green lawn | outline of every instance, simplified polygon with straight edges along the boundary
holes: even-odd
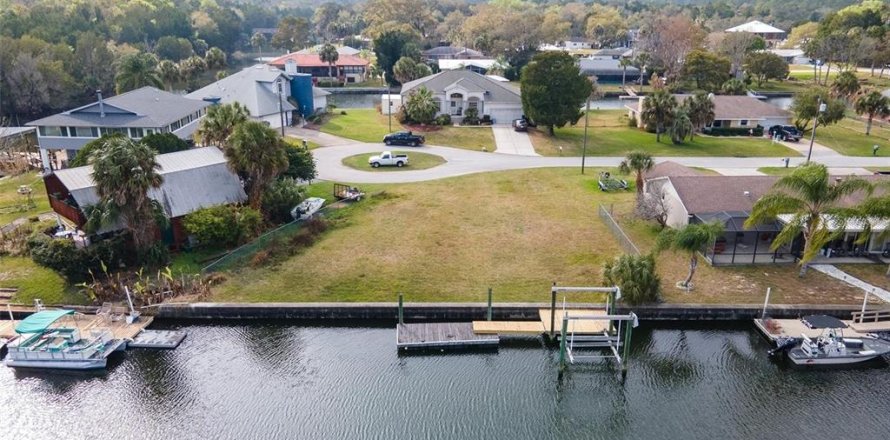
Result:
[[[627,115],[622,110],[600,110],[591,112],[590,128],[588,132],[588,143],[587,154],[593,156],[623,156],[632,150],[643,150],[657,156],[716,156],[739,157],[779,157],[798,156],[798,153],[788,148],[761,138],[696,136],[693,140],[681,145],[672,145],[669,135],[662,135],[662,142],[656,142],[656,135],[637,128],[627,127]],[[584,129],[583,117],[576,126],[569,126],[556,130],[556,137],[549,136],[544,129],[531,129],[529,133],[536,150],[540,154],[547,156],[580,156],[582,152]]]
[[[0,225],[5,225],[20,217],[27,217],[36,215],[40,213],[50,211],[49,201],[46,194],[43,180],[38,176],[36,172],[32,172],[12,177],[7,177],[0,179]],[[33,205],[28,205],[25,198],[16,192],[21,185],[28,185],[32,190],[32,197]]]
[[[16,257],[0,256],[0,287],[15,288],[19,289],[13,298],[11,302],[32,305],[34,299],[40,299],[46,304],[82,304],[87,301],[78,293],[76,288],[67,285],[64,279],[52,270],[37,265],[28,257]]]
[[[796,167],[761,167],[756,170],[767,175],[782,176],[791,174]]]
[[[294,146],[302,146],[303,139],[291,136],[288,136],[284,138],[287,143]],[[309,151],[320,147],[317,143],[307,140],[307,144]]]
[[[380,114],[374,109],[346,109],[346,116],[337,112],[321,125],[320,130],[327,133],[364,142],[380,143],[386,134],[390,133],[388,117]],[[437,129],[421,133],[426,137],[426,144],[453,147],[474,150],[481,150],[494,151],[495,145],[492,130],[488,127],[429,127]],[[411,128],[402,126],[393,118],[392,123],[392,131],[411,130]]]
[[[350,167],[364,171],[379,172],[383,172],[413,170],[421,170],[431,168],[442,164],[447,161],[441,156],[413,151],[399,151],[393,151],[393,154],[407,154],[409,161],[407,165],[401,168],[393,166],[382,166],[375,169],[369,165],[368,160],[371,156],[381,154],[380,152],[363,154],[350,156],[342,160],[343,164]]]
[[[876,122],[872,128],[871,135],[865,136],[865,122],[855,118],[846,118],[835,125],[821,126],[816,129],[816,141],[845,155],[856,156],[872,156],[872,145],[879,145],[877,156],[890,157],[890,128],[879,126]]]

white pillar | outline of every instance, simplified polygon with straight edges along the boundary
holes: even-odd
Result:
[[[49,173],[52,169],[49,159],[49,155],[47,150],[43,148],[38,149],[40,152],[41,162],[43,166],[45,172]]]

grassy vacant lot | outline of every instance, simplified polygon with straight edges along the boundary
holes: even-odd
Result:
[[[688,270],[688,255],[674,252],[666,252],[659,255],[657,262],[661,277],[665,301],[677,303],[719,303],[762,304],[767,287],[772,287],[770,302],[776,304],[861,304],[864,292],[811,269],[804,278],[798,278],[798,265],[756,265],[725,267],[712,267],[701,259],[694,279],[695,289],[689,294],[673,285],[684,278]],[[616,215],[624,230],[643,253],[651,250],[658,231],[652,223],[634,219],[631,215],[632,203],[615,207]]]
[[[890,276],[888,276],[888,266],[884,264],[838,264],[837,267],[847,273],[886,290],[890,290]]]
[[[628,192],[608,194],[598,191],[593,172],[585,177],[570,169],[539,169],[480,174],[424,183],[381,186],[361,185],[371,196],[359,203],[312,247],[276,266],[243,270],[228,275],[228,281],[214,290],[215,301],[394,301],[398,292],[405,293],[408,301],[484,301],[486,288],[493,287],[496,301],[547,301],[549,285],[554,281],[567,285],[599,285],[601,264],[620,252],[619,247],[597,216],[597,204],[628,200],[633,196]],[[322,184],[312,191],[327,195],[330,188]]]
[[[681,145],[672,145],[669,135],[662,135],[662,142],[656,142],[656,135],[633,127],[628,127],[626,113],[621,110],[598,110],[590,112],[590,127],[588,131],[588,143],[587,154],[593,156],[622,156],[633,150],[643,150],[658,156],[711,156],[744,157],[777,157],[798,156],[793,150],[761,138],[696,136],[693,140]],[[562,147],[561,156],[580,156],[583,148],[584,122],[583,117],[577,125],[557,129],[554,137],[549,136],[544,128],[530,130],[529,134],[538,153],[547,156],[559,156]]]
[[[0,179],[0,225],[5,225],[20,217],[26,217],[36,215],[43,212],[50,211],[49,201],[47,197],[43,181],[36,173],[32,172],[16,176],[11,176]],[[34,203],[33,207],[27,206],[23,197],[16,192],[21,185],[29,185],[32,190],[32,199]]]
[[[390,132],[388,128],[388,117],[380,114],[374,109],[348,109],[345,116],[337,113],[321,125],[320,130],[327,133],[364,142],[382,142],[383,137]],[[495,145],[492,130],[488,127],[460,127],[448,126],[422,133],[426,138],[427,144],[453,147],[474,150],[481,150],[494,151]],[[411,130],[411,128],[402,126],[393,118],[392,131]]]
[[[33,299],[38,298],[47,304],[76,304],[84,302],[83,298],[75,292],[74,288],[67,286],[65,280],[52,270],[37,265],[28,257],[9,257],[0,257],[0,287],[13,288],[19,288],[11,302],[25,304],[33,304]]]
[[[865,135],[866,123],[858,118],[846,118],[836,124],[818,127],[816,133],[816,141],[845,155],[856,156],[872,156],[872,145],[880,145],[877,156],[884,157],[890,157],[890,128],[879,125],[877,120],[873,125],[870,136]]]
[[[442,164],[447,161],[441,156],[413,151],[400,151],[393,151],[393,154],[407,154],[409,161],[407,165],[401,168],[393,166],[382,166],[378,168],[374,168],[369,165],[368,160],[371,156],[382,154],[380,152],[356,155],[345,158],[342,161],[344,165],[364,171],[379,172],[384,172],[428,169]]]

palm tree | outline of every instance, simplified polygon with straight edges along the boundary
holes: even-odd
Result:
[[[416,90],[411,92],[405,103],[405,110],[409,118],[422,124],[427,124],[432,122],[440,109],[435,100],[433,93],[427,87],[422,86]]]
[[[637,197],[638,201],[643,192],[644,180],[644,173],[649,171],[654,167],[655,163],[651,155],[643,151],[634,151],[627,154],[625,158],[619,165],[619,171],[624,174],[630,174],[632,171],[635,175]]]
[[[694,128],[692,135],[694,136],[695,131],[701,131],[704,127],[712,122],[715,117],[713,100],[706,93],[700,93],[688,98],[684,101],[684,105],[687,114]]]
[[[333,67],[339,58],[339,54],[335,46],[328,43],[323,46],[319,52],[319,57],[322,62],[326,62],[329,66],[329,75],[332,79],[334,78]]]
[[[146,86],[151,86],[159,88],[164,87],[156,69],[158,61],[154,55],[149,53],[138,53],[125,56],[119,61],[116,72],[115,81],[117,94],[125,92]]]
[[[870,135],[873,120],[875,116],[884,117],[890,115],[890,99],[877,90],[873,90],[860,96],[856,101],[854,107],[857,114],[862,115],[864,114],[868,116],[865,135]]]
[[[262,47],[266,42],[266,37],[261,33],[257,32],[251,37],[250,41],[250,45],[259,52],[262,53]]]
[[[656,251],[671,249],[689,253],[689,271],[685,280],[678,283],[678,286],[684,288],[688,291],[692,289],[692,279],[695,273],[698,263],[698,252],[702,250],[705,246],[714,243],[717,237],[723,233],[724,228],[722,224],[716,223],[693,223],[685,226],[679,229],[666,229],[659,234],[656,245]]]
[[[817,163],[809,163],[796,168],[792,173],[778,180],[771,191],[756,202],[749,217],[745,223],[745,228],[752,228],[770,221],[781,215],[789,216],[783,228],[774,240],[772,246],[773,250],[790,243],[802,233],[804,241],[804,246],[800,261],[801,268],[800,277],[805,274],[809,262],[816,256],[820,249],[833,239],[836,235],[830,228],[830,222],[841,222],[850,215],[850,209],[842,206],[842,201],[848,196],[861,191],[870,191],[870,183],[860,178],[850,177],[833,183],[825,166]]]
[[[744,81],[740,79],[734,78],[726,81],[721,87],[721,92],[726,95],[745,95],[747,91],[747,87]]]
[[[656,124],[656,141],[660,143],[660,137],[664,130],[665,125],[672,121],[677,105],[676,98],[664,89],[658,89],[649,96],[644,98],[642,110],[640,115],[645,124]]]
[[[670,131],[672,143],[677,144],[681,144],[692,135],[694,128],[693,124],[685,108],[681,107],[675,112]]]
[[[193,56],[184,60],[179,63],[181,77],[190,84],[196,79],[196,77],[207,70],[207,64],[203,58],[198,56]]]
[[[835,96],[842,97],[846,101],[860,90],[860,85],[858,79],[853,72],[845,71],[837,75],[832,84],[831,89]]]
[[[623,68],[622,75],[622,88],[624,88],[626,84],[626,73],[627,67],[633,65],[633,60],[628,57],[621,57],[619,60],[619,66]]]
[[[205,53],[204,60],[207,68],[211,70],[216,69],[223,69],[226,65],[227,59],[226,55],[224,51],[217,47],[212,47]]]
[[[180,79],[180,75],[179,66],[171,60],[161,60],[157,67],[158,76],[165,84],[168,91],[172,91],[174,83]]]
[[[155,229],[160,222],[161,226],[165,221],[162,208],[158,202],[148,197],[148,191],[161,185],[163,178],[158,172],[159,168],[154,150],[146,145],[122,136],[106,137],[97,150],[92,153],[91,161],[93,169],[92,175],[99,201],[87,210],[88,217],[87,230],[96,231],[103,227],[120,223],[131,233],[135,248],[141,252],[150,247],[155,241]]]
[[[279,173],[288,167],[288,161],[285,142],[279,137],[277,132],[260,121],[247,121],[237,125],[232,133],[226,153],[230,167],[239,174],[246,177],[245,182],[249,203],[252,208],[259,209],[263,192]]]
[[[228,138],[238,124],[247,121],[249,113],[245,106],[237,102],[232,102],[234,103],[211,106],[202,120],[198,128],[198,133],[201,138],[203,146],[213,145],[225,150],[228,144]]]

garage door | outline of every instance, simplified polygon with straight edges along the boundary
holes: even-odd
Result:
[[[495,124],[511,124],[514,119],[519,119],[522,115],[521,108],[498,108],[494,109],[490,109],[490,113],[489,113]]]

